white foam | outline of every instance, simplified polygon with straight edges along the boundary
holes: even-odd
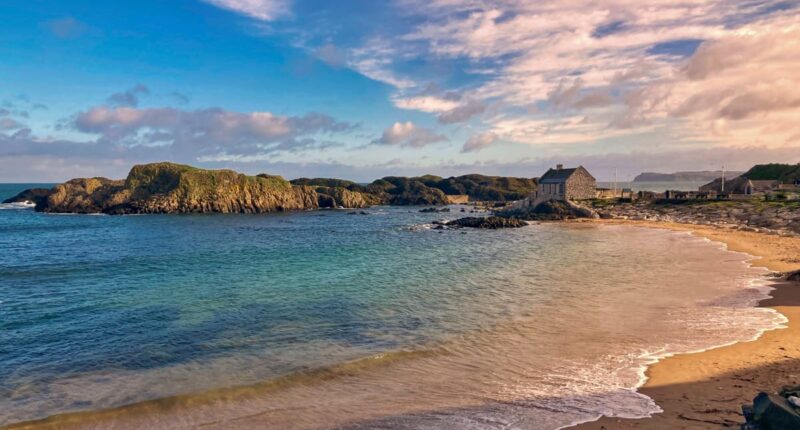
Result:
[[[638,392],[648,381],[647,371],[649,367],[665,359],[678,355],[700,353],[715,349],[730,346],[742,342],[755,341],[768,331],[788,328],[789,318],[774,309],[766,307],[758,308],[758,304],[762,301],[772,297],[769,293],[775,290],[776,281],[764,278],[764,275],[776,273],[763,267],[754,267],[752,261],[761,258],[742,252],[730,250],[725,242],[714,241],[706,237],[697,236],[694,232],[690,231],[683,232],[658,228],[658,229],[692,237],[714,245],[727,252],[746,256],[742,263],[752,270],[760,269],[765,273],[760,276],[751,277],[744,288],[755,290],[761,294],[757,297],[752,297],[741,305],[747,308],[756,308],[765,315],[770,315],[771,322],[765,327],[756,328],[754,335],[718,344],[714,344],[707,347],[683,350],[679,349],[672,351],[666,347],[653,351],[642,353],[639,357],[643,363],[635,369],[638,376],[638,381],[631,391],[650,400],[652,411],[645,411],[640,415],[621,414],[616,412],[598,414],[595,418],[587,420],[577,420],[569,424],[557,428],[556,430],[566,429],[584,423],[593,422],[605,417],[612,417],[632,419],[648,418],[655,414],[664,412],[662,408],[652,399]]]
[[[0,210],[21,210],[32,209],[35,207],[35,203],[28,201],[23,202],[5,203],[0,203]]]

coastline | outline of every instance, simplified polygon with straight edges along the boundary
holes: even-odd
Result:
[[[577,427],[582,428],[715,428],[740,422],[741,418],[738,414],[741,404],[749,402],[758,390],[795,382],[786,375],[800,375],[800,365],[789,372],[777,373],[773,385],[742,384],[741,377],[753,379],[749,374],[740,373],[731,378],[734,385],[726,386],[721,390],[714,384],[720,382],[712,377],[710,383],[699,391],[695,385],[684,387],[684,385],[705,382],[702,372],[692,373],[695,362],[690,360],[685,366],[669,367],[659,376],[654,369],[660,369],[663,363],[669,363],[682,357],[705,356],[707,352],[721,351],[733,346],[758,342],[741,341],[730,346],[718,346],[704,352],[682,354],[668,357],[654,355],[651,363],[640,367],[640,384],[645,384],[636,390],[652,399],[667,412],[648,419],[630,419],[606,418]],[[765,258],[754,257],[745,264],[785,270],[795,267],[795,261],[781,261],[800,254],[800,238],[784,239],[760,233],[741,232],[704,226],[674,224],[668,227],[660,222],[616,221],[576,221],[568,223],[555,223],[567,228],[575,227],[590,230],[600,230],[596,226],[620,224],[620,229],[632,227],[633,233],[646,231],[645,227],[651,227],[660,231],[652,230],[650,234],[688,237],[691,231],[698,238],[704,238],[714,242],[714,248],[726,248],[753,256],[758,254]],[[34,421],[23,422],[0,428],[67,428],[81,421],[101,423],[104,418],[117,416],[121,418],[168,409],[183,404],[197,407],[220,398],[216,395],[204,396],[186,395],[133,404],[116,408],[89,412],[66,413]],[[223,389],[216,393],[227,399],[245,397],[253,391],[254,385]],[[745,348],[735,359],[748,359],[753,353]],[[702,364],[712,371],[719,371],[719,362]],[[675,420],[659,421],[674,410],[678,414]],[[671,272],[661,272],[661,279],[669,278]],[[763,246],[772,251],[783,250],[783,252],[764,253]],[[762,362],[764,357],[758,357],[749,364]],[[795,356],[800,357],[800,344],[794,351]],[[674,280],[664,283],[660,288],[669,287]],[[676,380],[676,371],[685,380]],[[795,303],[800,304],[800,293],[795,298]],[[730,394],[733,389],[737,390],[737,398]],[[684,303],[683,296],[678,296],[678,303]],[[765,333],[783,332],[787,330],[772,330]],[[780,291],[799,290],[781,287]],[[715,395],[724,397],[722,401],[714,399]],[[695,266],[694,270],[687,273],[697,273],[699,266]],[[754,306],[757,299],[753,299],[748,306]],[[759,341],[764,338],[764,333],[759,333]],[[687,233],[672,234],[668,230]],[[703,264],[713,264],[714,258]],[[666,406],[666,402],[671,402],[671,409]],[[717,235],[726,235],[726,241]],[[770,301],[764,300],[762,304],[766,305]],[[782,315],[788,314],[776,309]],[[792,320],[800,317],[800,312]],[[659,380],[662,386],[656,385]]]
[[[785,385],[800,384],[800,284],[776,280],[769,297],[759,302],[758,306],[772,309],[787,318],[786,328],[766,331],[754,340],[740,342],[699,352],[676,355],[664,358],[649,366],[645,374],[648,380],[637,391],[655,400],[664,411],[650,417],[634,419],[611,417],[602,417],[597,420],[576,425],[567,428],[583,430],[620,429],[702,429],[737,428],[744,420],[741,414],[741,405],[750,403],[759,391],[775,392]],[[597,223],[619,224],[684,232],[725,244],[728,250],[749,254],[754,257],[749,264],[776,272],[800,270],[800,238],[767,235],[762,233],[736,231],[710,226],[648,221],[610,220],[593,220]]]

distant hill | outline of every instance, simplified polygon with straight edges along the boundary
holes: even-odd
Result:
[[[742,175],[749,179],[754,180],[778,180],[786,183],[790,183],[800,179],[800,164],[791,165],[787,164],[769,163],[771,164],[756,165]]]
[[[722,171],[690,171],[688,172],[662,173],[648,172],[643,172],[634,178],[634,182],[676,182],[711,181],[722,176]],[[725,172],[726,177],[733,178],[742,175],[744,172],[735,172]]]
[[[784,183],[792,183],[800,179],[800,164],[795,165],[772,163],[770,164],[756,165],[746,172],[735,178],[726,174],[726,191],[736,193],[744,193],[748,180],[769,180],[780,181]],[[715,178],[714,180],[700,187],[700,191],[709,191],[713,190],[719,192],[721,189],[721,178]]]
[[[487,176],[475,174],[444,178],[433,175],[425,175],[417,177],[385,177],[366,185],[357,184],[349,181],[327,178],[301,178],[290,181],[294,185],[301,185],[319,187],[343,187],[349,190],[375,196],[391,204],[442,204],[447,202],[446,195],[468,195],[470,200],[487,201],[510,201],[523,199],[536,189],[538,180],[530,178]]]

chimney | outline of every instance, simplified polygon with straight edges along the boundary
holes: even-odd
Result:
[[[562,170],[563,166],[563,164],[557,164],[556,166],[556,170],[558,171]]]

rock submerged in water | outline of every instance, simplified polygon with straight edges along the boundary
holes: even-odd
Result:
[[[431,208],[425,208],[418,211],[421,213],[445,213],[450,212],[450,208],[444,208],[438,209],[434,207],[429,207]]]
[[[519,228],[529,225],[524,221],[513,218],[506,218],[494,216],[488,217],[466,217],[443,223],[435,223],[439,225],[454,228],[468,228],[489,229],[512,228]]]

